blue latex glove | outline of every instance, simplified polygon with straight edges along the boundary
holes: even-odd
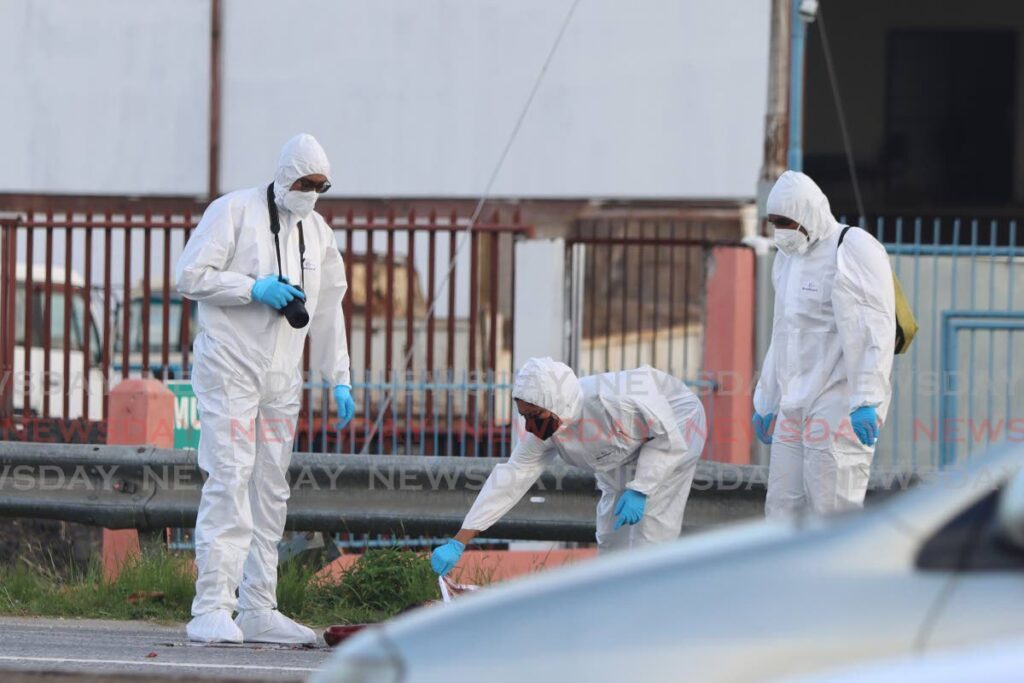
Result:
[[[305,299],[305,295],[286,281],[282,281],[276,276],[271,275],[257,280],[253,286],[251,292],[252,298],[269,306],[278,311],[295,298]]]
[[[771,434],[771,424],[774,417],[773,412],[763,416],[755,412],[752,420],[752,424],[757,438],[763,443],[767,445],[771,444],[773,440]]]
[[[337,406],[339,421],[335,428],[339,430],[343,429],[351,420],[354,414],[355,408],[354,400],[352,399],[350,386],[345,385],[337,385],[333,391],[334,398]]]
[[[861,443],[867,446],[873,446],[877,441],[879,432],[877,412],[875,407],[871,406],[863,406],[853,411],[850,415],[851,423],[854,431]]]
[[[628,488],[621,496],[615,510],[617,516],[617,520],[614,528],[617,529],[625,525],[635,525],[641,520],[644,514],[645,505],[647,496],[644,494]]]
[[[445,544],[439,547],[432,552],[431,563],[433,569],[438,575],[443,576],[453,569],[456,565],[465,549],[465,545],[455,539],[451,539]]]

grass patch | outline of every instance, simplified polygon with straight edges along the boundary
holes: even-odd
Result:
[[[194,590],[190,559],[185,556],[163,552],[146,552],[138,559],[127,564],[117,580],[110,583],[104,579],[99,561],[94,561],[83,571],[71,569],[65,576],[40,566],[31,567],[21,564],[4,568],[0,573],[0,612],[19,615],[81,617],[108,619],[145,619],[163,621],[180,621],[188,617]]]
[[[151,548],[126,566],[115,581],[105,581],[99,561],[92,562],[87,569],[61,572],[38,564],[0,567],[0,613],[23,616],[50,616],[113,619],[139,619],[181,623],[189,619],[194,590],[192,559],[189,553],[173,553],[162,548]],[[367,550],[339,581],[322,580],[315,577],[323,562],[316,554],[291,560],[279,568],[278,601],[280,611],[302,622],[316,626],[340,623],[367,623],[385,620],[411,607],[439,598],[436,576],[431,569],[428,555],[395,548]]]
[[[437,578],[430,566],[429,555],[395,548],[368,550],[345,572],[339,582],[315,578],[316,568],[295,560],[287,564],[279,571],[278,597],[280,609],[287,614],[302,614],[309,623],[319,624],[340,623],[368,623],[386,620],[408,609],[439,598]]]

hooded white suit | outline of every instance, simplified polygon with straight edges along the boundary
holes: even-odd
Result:
[[[332,229],[315,211],[302,219],[305,254],[300,264],[298,217],[284,208],[283,198],[298,177],[331,172],[325,153],[312,136],[302,134],[289,141],[282,150],[273,188],[281,224],[280,240],[283,275],[296,285],[304,279],[305,305],[312,319],[305,329],[293,329],[277,310],[252,299],[251,292],[256,279],[279,274],[265,186],[225,194],[209,206],[177,263],[177,291],[198,303],[199,334],[196,339],[192,379],[202,426],[197,462],[208,476],[202,494],[195,535],[198,576],[192,614],[197,617],[218,610],[233,610],[236,605],[235,591],[240,587],[239,610],[272,610],[276,608],[277,546],[284,528],[289,488],[286,480],[300,402],[302,352],[307,332],[311,339],[311,369],[330,385],[349,384],[349,358],[341,302],[348,286],[344,266]]]
[[[559,417],[562,424],[554,435],[544,441],[527,432],[519,442],[507,462],[496,467],[481,490],[463,524],[463,528],[484,531],[506,514],[523,496],[543,472],[546,464],[557,455],[571,464],[595,473],[602,496],[597,508],[597,538],[601,551],[638,546],[675,539],[680,533],[686,501],[706,436],[705,414],[699,399],[678,379],[645,365],[634,370],[577,378],[568,366],[548,358],[529,359],[518,373],[512,396],[550,411]],[[615,505],[626,487],[647,495],[644,517],[638,524],[615,529]]]
[[[863,406],[875,406],[880,421],[884,421],[891,396],[890,378],[895,344],[895,300],[891,267],[884,247],[864,230],[850,228],[839,247],[841,227],[832,215],[827,198],[809,176],[788,170],[779,179],[767,199],[767,213],[789,218],[805,228],[809,238],[805,252],[788,255],[780,250],[774,258],[773,283],[775,291],[772,339],[754,396],[754,408],[759,415],[776,414],[771,453],[766,513],[769,517],[790,513],[808,505],[817,513],[826,513],[863,504],[874,448],[862,444],[852,430],[849,413]]]

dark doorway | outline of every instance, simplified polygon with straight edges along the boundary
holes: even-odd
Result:
[[[931,206],[1006,203],[1012,201],[1014,166],[1014,98],[1016,90],[1016,33],[1004,31],[897,31],[888,32],[887,45],[886,133],[883,160],[885,198],[890,207],[926,204]]]

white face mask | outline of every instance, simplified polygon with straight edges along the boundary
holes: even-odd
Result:
[[[290,190],[285,194],[282,202],[285,208],[300,219],[305,219],[312,213],[318,196],[316,192],[302,192]]]
[[[808,248],[809,240],[802,232],[796,229],[775,229],[774,234],[774,241],[778,248],[784,253],[788,255],[801,254]]]

